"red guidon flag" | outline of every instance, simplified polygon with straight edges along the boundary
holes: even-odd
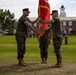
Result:
[[[39,0],[38,15],[38,17],[39,17],[43,20],[50,20],[50,8],[49,1],[47,0]],[[41,37],[44,33],[45,32],[41,30],[45,28],[49,25],[41,22],[39,24],[40,35]]]

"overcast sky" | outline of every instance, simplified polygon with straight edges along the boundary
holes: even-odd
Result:
[[[29,16],[30,17],[37,17],[38,1],[39,0],[0,0],[0,9],[8,9],[13,13],[15,14],[15,19],[18,19],[22,14],[22,9],[25,8],[29,8],[31,12]],[[55,9],[57,9],[60,13],[60,9],[61,5],[64,5],[66,13],[68,17],[76,17],[76,0],[49,0],[51,11]]]

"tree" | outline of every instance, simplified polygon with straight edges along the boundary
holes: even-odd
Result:
[[[14,18],[14,13],[12,13],[8,10],[4,10],[4,12],[1,8],[0,11],[0,25],[2,26],[0,26],[2,29],[2,31],[5,31],[7,29],[9,32],[9,34],[12,34],[15,26],[16,24],[16,20]]]

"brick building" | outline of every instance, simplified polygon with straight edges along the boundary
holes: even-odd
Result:
[[[65,7],[62,5],[60,9],[60,15],[59,16],[61,20],[61,24],[62,28],[65,28],[68,34],[76,34],[76,17],[69,17],[65,16],[67,15],[65,11]]]

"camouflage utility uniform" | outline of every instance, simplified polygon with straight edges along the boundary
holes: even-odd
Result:
[[[19,20],[18,21],[17,29],[16,34],[17,47],[17,54],[18,54],[17,58],[19,59],[23,59],[26,49],[25,45],[27,33],[27,28],[26,24],[29,20],[27,17],[21,16]]]
[[[62,58],[60,48],[61,48],[62,40],[62,35],[60,25],[60,19],[58,18],[53,18],[52,21],[52,26],[53,38],[54,51],[57,59],[57,62],[61,62]]]
[[[50,40],[49,34],[49,30],[45,31],[45,32],[41,37],[40,35],[39,43],[40,51],[42,62],[42,63],[46,63],[48,56],[48,47]]]

